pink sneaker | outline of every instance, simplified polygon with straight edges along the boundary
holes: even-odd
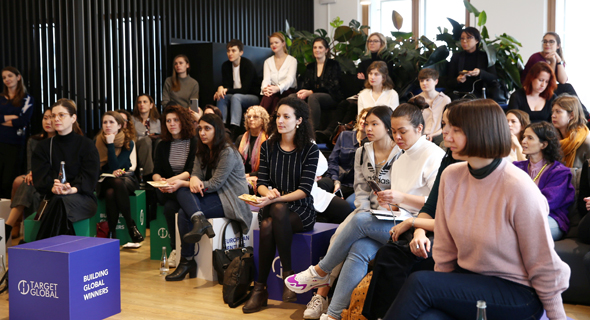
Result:
[[[307,270],[294,275],[289,276],[285,280],[285,285],[292,291],[299,294],[304,293],[313,289],[329,285],[330,273],[324,277],[320,277],[315,270],[314,266],[310,266]]]

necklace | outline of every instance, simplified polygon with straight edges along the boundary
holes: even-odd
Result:
[[[533,178],[533,182],[536,182],[540,177],[544,170],[547,166],[548,164],[546,163],[541,169],[537,175]],[[530,168],[531,166],[530,161],[528,167],[530,173]]]

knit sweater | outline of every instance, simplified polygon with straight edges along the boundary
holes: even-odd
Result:
[[[431,135],[436,136],[441,134],[442,130],[441,125],[443,112],[446,105],[452,101],[448,96],[441,92],[440,91],[428,108],[422,110],[423,115],[425,122],[423,133],[425,135]]]
[[[435,272],[452,272],[457,265],[462,268],[482,275],[498,277],[534,288],[543,304],[549,319],[566,319],[561,293],[569,287],[570,269],[556,254],[547,219],[549,208],[547,201],[535,184],[526,173],[504,159],[496,169],[483,179],[476,179],[470,174],[467,163],[459,163],[451,165],[442,173],[434,232],[436,236],[433,247],[433,257],[435,261]]]
[[[274,56],[272,56],[265,60],[263,70],[263,80],[261,84],[261,89],[260,94],[263,95],[262,90],[269,85],[275,85],[279,87],[279,93],[281,94],[285,91],[291,88],[297,88],[297,81],[296,77],[297,71],[297,61],[292,55],[288,55],[279,70],[276,66]]]
[[[188,75],[187,77],[183,78],[179,78],[180,88],[177,92],[172,90],[172,77],[168,77],[165,81],[163,89],[162,98],[162,105],[165,106],[170,102],[176,103],[185,108],[189,108],[191,99],[199,99],[199,85],[197,81]]]
[[[358,98],[358,111],[359,115],[364,108],[379,106],[387,106],[394,110],[396,109],[399,104],[399,97],[396,91],[392,89],[387,89],[383,90],[381,94],[377,100],[374,99],[372,89],[364,89],[359,93]]]

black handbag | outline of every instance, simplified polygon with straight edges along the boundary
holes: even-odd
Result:
[[[248,252],[233,259],[233,260],[226,269],[223,284],[223,298],[225,303],[227,303],[230,308],[234,308],[246,301],[249,297],[251,289],[251,284],[254,278],[254,267],[253,254]]]
[[[224,284],[224,274],[226,270],[229,266],[236,257],[240,257],[245,254],[249,253],[253,255],[253,247],[250,246],[246,247],[244,246],[243,237],[243,231],[238,223],[234,224],[234,226],[237,225],[240,231],[239,234],[239,243],[238,248],[228,250],[226,247],[226,230],[229,224],[236,221],[230,220],[223,226],[222,235],[222,249],[217,249],[213,251],[213,266],[217,273],[218,279],[218,284]]]

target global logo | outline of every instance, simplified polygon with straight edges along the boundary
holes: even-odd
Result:
[[[30,289],[30,287],[26,280],[21,280],[18,284],[18,291],[23,295],[25,295],[29,293]]]
[[[163,239],[169,237],[169,234],[166,228],[163,227],[157,230],[159,231],[157,232],[159,237]]]
[[[21,280],[18,284],[18,291],[23,295],[28,295],[41,297],[46,298],[54,298],[58,299],[57,290],[58,285],[59,284],[55,283]]]
[[[272,266],[272,270],[276,277],[280,279],[282,279],[282,272],[283,274],[282,264],[278,255],[273,261]]]

